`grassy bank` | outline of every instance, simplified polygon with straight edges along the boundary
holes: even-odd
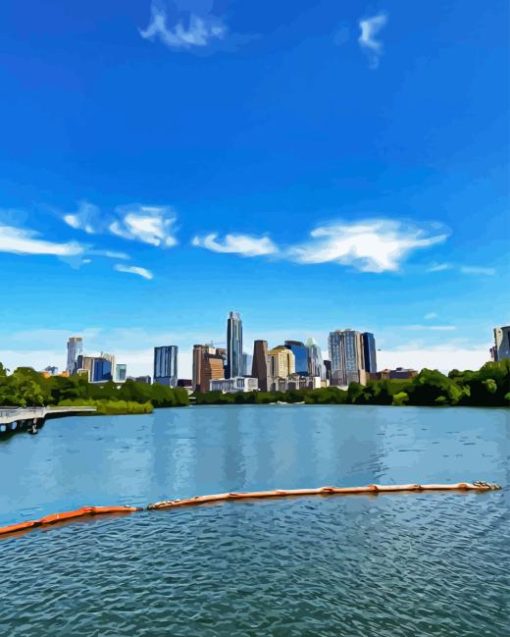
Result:
[[[89,406],[98,409],[95,413],[89,415],[112,415],[135,414],[148,414],[153,412],[154,407],[150,402],[140,403],[132,401],[114,400],[65,400],[60,402],[58,406],[67,407]]]

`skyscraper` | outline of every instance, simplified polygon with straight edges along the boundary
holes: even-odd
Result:
[[[313,378],[319,377],[323,380],[326,380],[326,369],[322,357],[321,349],[314,340],[313,338],[309,338],[306,342],[306,346],[308,351],[308,374]]]
[[[284,344],[285,347],[293,352],[295,359],[295,373],[296,373],[302,376],[307,376],[309,372],[308,363],[308,350],[304,343],[300,342],[301,341],[286,340]]]
[[[494,328],[494,337],[495,345],[493,351],[493,357],[495,361],[501,361],[510,358],[510,326],[503,326]]]
[[[345,386],[352,382],[358,382],[364,384],[366,380],[366,374],[364,366],[364,360],[363,341],[361,333],[353,330],[348,329],[346,330],[338,330],[330,333],[328,341],[331,364],[332,384]]]
[[[83,351],[83,341],[82,337],[77,337],[73,336],[68,339],[67,344],[67,362],[66,369],[71,375],[75,372],[77,368],[77,364],[78,356],[82,355]]]
[[[168,346],[154,347],[154,374],[153,372],[154,383],[165,385],[171,387],[176,387],[178,379],[178,347],[174,345]]]
[[[198,344],[194,344],[193,349],[192,374],[192,383],[194,391],[198,391],[200,387],[201,371],[202,360],[204,355],[206,346]]]
[[[371,333],[366,332],[362,334],[363,347],[364,361],[364,368],[367,373],[376,373],[377,371],[376,349],[375,336]]]
[[[226,378],[234,378],[243,375],[243,363],[242,359],[243,349],[242,322],[239,313],[235,312],[230,312],[227,322],[227,363]]]
[[[251,376],[252,367],[253,361],[253,356],[247,353],[243,353],[242,357],[243,363],[243,373],[242,375],[247,377]]]
[[[251,373],[253,377],[258,379],[258,385],[261,391],[268,391],[269,385],[268,351],[268,345],[266,340],[255,340],[254,343],[252,367]]]

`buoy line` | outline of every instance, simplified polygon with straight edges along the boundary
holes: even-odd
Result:
[[[474,491],[482,492],[502,489],[499,484],[480,481],[471,482],[464,482],[449,484],[422,484],[386,485],[371,484],[357,487],[342,487],[326,486],[317,488],[301,489],[280,489],[264,491],[246,492],[234,492],[197,496],[186,499],[178,499],[161,501],[150,504],[146,507],[124,506],[87,506],[76,510],[48,515],[38,519],[0,527],[0,535],[10,535],[20,532],[86,517],[111,514],[127,514],[145,510],[150,511],[202,505],[212,503],[243,500],[306,496],[318,495],[322,496],[366,494],[371,495],[400,492]]]

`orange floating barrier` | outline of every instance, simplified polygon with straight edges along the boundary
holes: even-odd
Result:
[[[494,483],[476,481],[472,483],[464,482],[449,484],[426,484],[382,485],[373,484],[357,487],[342,487],[326,486],[318,488],[305,489],[280,489],[264,491],[246,492],[234,492],[197,496],[186,499],[177,499],[157,502],[148,505],[146,510],[158,510],[200,505],[221,502],[243,500],[320,495],[322,496],[363,494],[374,495],[381,493],[407,492],[448,491],[482,491],[500,490],[501,486]],[[76,510],[48,515],[38,519],[0,527],[0,536],[13,534],[23,531],[67,521],[83,517],[108,514],[120,514],[131,513],[143,510],[143,507],[122,506],[86,506]]]
[[[44,526],[52,525],[59,522],[63,522],[74,519],[84,517],[107,514],[113,514],[130,513],[143,510],[141,507],[123,506],[87,506],[76,510],[47,515],[37,520],[33,520],[11,525],[0,527],[0,535],[12,534],[29,529]]]

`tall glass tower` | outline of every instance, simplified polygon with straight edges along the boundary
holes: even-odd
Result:
[[[370,373],[377,373],[376,349],[375,336],[371,333],[366,332],[362,334],[364,357],[364,362],[365,370]]]
[[[302,376],[307,376],[309,372],[308,357],[308,349],[301,341],[286,340],[284,344],[286,348],[291,350],[294,354],[295,358],[295,373],[296,373]]]
[[[165,385],[176,388],[178,379],[178,369],[177,365],[178,357],[178,347],[174,345],[169,346],[155,347],[154,350],[154,383]]]
[[[243,348],[242,323],[239,312],[230,312],[227,322],[227,361],[226,378],[233,378],[243,376]]]
[[[83,341],[82,337],[77,337],[73,336],[68,339],[67,344],[67,360],[66,371],[72,374],[76,371],[77,365],[78,357],[83,354]]]

